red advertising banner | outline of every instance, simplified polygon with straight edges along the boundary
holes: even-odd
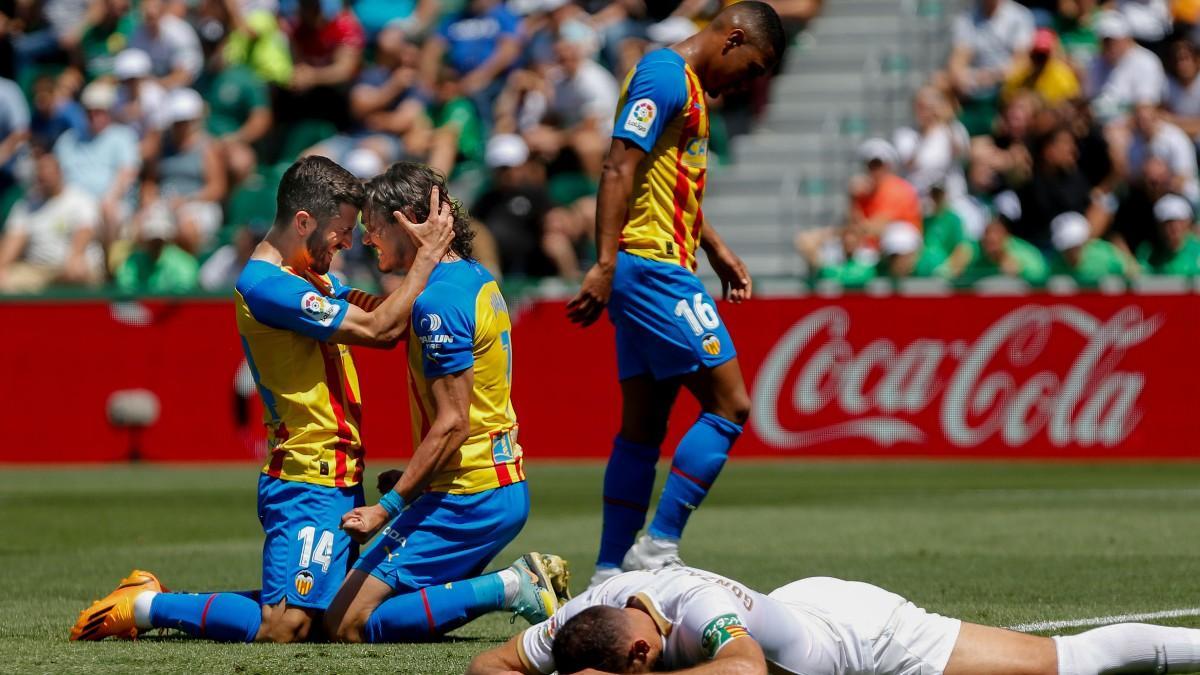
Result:
[[[1192,354],[1200,340],[1200,295],[1089,295],[1074,296],[818,297],[761,300],[719,308],[732,333],[753,402],[751,421],[733,453],[760,457],[853,456],[1023,458],[1154,458],[1199,456],[1200,362]],[[262,452],[261,407],[236,384],[242,359],[229,302],[5,304],[12,321],[4,340],[4,380],[0,400],[13,432],[0,449],[2,462],[120,461],[136,450],[143,460],[221,461],[249,459]],[[605,457],[618,426],[620,405],[611,328],[604,322],[585,330],[569,325],[560,302],[538,302],[514,308],[514,390],[522,443],[529,459]],[[364,436],[369,459],[407,456],[411,447],[403,351],[355,349],[364,400]],[[159,402],[158,420],[141,432],[113,427],[108,418],[109,400],[117,391],[147,389]],[[683,393],[665,450],[669,450],[697,413]]]

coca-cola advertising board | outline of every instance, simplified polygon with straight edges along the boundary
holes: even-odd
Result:
[[[1200,456],[1195,439],[1200,431],[1200,364],[1193,354],[1200,342],[1200,295],[1099,295],[987,297],[964,294],[947,297],[812,297],[756,300],[740,305],[721,303],[719,309],[733,336],[752,402],[751,418],[734,450],[735,456],[801,457],[827,456],[1005,458],[1151,458]],[[518,363],[514,383],[523,439],[532,452],[604,457],[619,420],[611,330],[606,324],[582,331],[563,320],[560,303],[540,303],[520,312],[514,334]],[[696,406],[682,393],[665,452],[695,418]]]
[[[1199,456],[1200,383],[1200,294],[983,297],[965,294],[946,297],[859,296],[758,299],[738,306],[720,302],[719,310],[734,338],[752,402],[750,421],[734,449],[734,457],[1190,458]],[[121,461],[136,453],[144,460],[201,461],[258,460],[264,446],[259,402],[241,399],[242,357],[231,304],[224,300],[111,305],[96,302],[6,304],[19,317],[6,335],[6,377],[0,403],[14,419],[14,438],[0,449],[0,462]],[[529,460],[606,457],[619,424],[620,399],[611,326],[604,320],[585,330],[567,322],[563,302],[514,303],[513,386],[521,440]],[[411,453],[404,352],[354,348],[363,397],[363,432],[370,465],[380,467]],[[114,394],[131,390],[151,392],[161,409],[152,425],[136,433],[113,425],[107,414]],[[681,394],[663,453],[668,454],[698,413],[689,396]]]

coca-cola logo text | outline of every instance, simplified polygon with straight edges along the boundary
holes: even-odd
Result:
[[[1020,446],[1041,433],[1056,448],[1070,445],[1111,447],[1125,440],[1142,419],[1138,401],[1146,383],[1144,373],[1120,370],[1123,355],[1147,341],[1163,326],[1163,315],[1146,317],[1139,306],[1124,306],[1104,322],[1079,307],[1061,304],[1023,306],[1000,317],[973,341],[918,338],[901,347],[887,337],[877,338],[856,351],[850,342],[851,318],[841,306],[821,308],[800,319],[777,341],[760,368],[753,390],[752,424],[763,442],[780,450],[797,450],[840,439],[861,438],[885,447],[898,443],[924,444],[931,433],[939,433],[952,445],[967,448],[998,441],[1010,447]],[[1083,345],[1067,369],[1044,362],[1049,342],[1072,337]],[[936,405],[939,429],[921,428],[913,418]],[[804,420],[817,415],[827,422],[831,411],[846,419],[814,427]]]

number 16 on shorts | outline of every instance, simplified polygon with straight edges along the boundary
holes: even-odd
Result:
[[[701,346],[707,354],[716,355],[720,352],[721,347],[719,339],[714,335],[703,335],[707,331],[712,331],[720,327],[720,319],[714,307],[706,301],[703,293],[695,293],[689,303],[688,299],[680,299],[676,305],[674,313],[676,317],[680,317],[684,319],[696,337],[704,336],[701,342]]]

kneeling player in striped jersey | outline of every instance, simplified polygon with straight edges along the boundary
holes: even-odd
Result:
[[[825,577],[802,579],[763,595],[738,582],[704,570],[679,566],[617,575],[568,602],[548,620],[517,635],[506,644],[479,655],[468,669],[469,675],[571,673],[592,669],[615,674],[685,670],[689,673],[782,673],[813,675],[1083,675],[1184,672],[1200,672],[1200,630],[1139,624],[1115,624],[1071,636],[1047,638],[969,623],[929,613],[896,594],[868,584]]]
[[[511,319],[495,279],[472,257],[470,223],[460,204],[442,196],[454,219],[454,241],[414,303],[408,348],[408,372],[414,443],[413,457],[393,489],[387,491],[376,506],[348,509],[341,526],[362,542],[379,531],[380,535],[357,563],[325,616],[329,637],[340,641],[392,642],[431,639],[490,611],[508,609],[536,624],[554,612],[567,584],[565,565],[558,557],[531,553],[501,572],[479,576],[494,557],[520,532],[529,514],[529,495],[523,471],[523,451],[517,440],[517,421],[510,397],[512,368]],[[381,271],[408,269],[416,251],[408,237],[392,223],[395,211],[420,221],[439,204],[432,195],[446,195],[443,177],[425,165],[399,162],[367,184],[364,242],[377,250]]]

